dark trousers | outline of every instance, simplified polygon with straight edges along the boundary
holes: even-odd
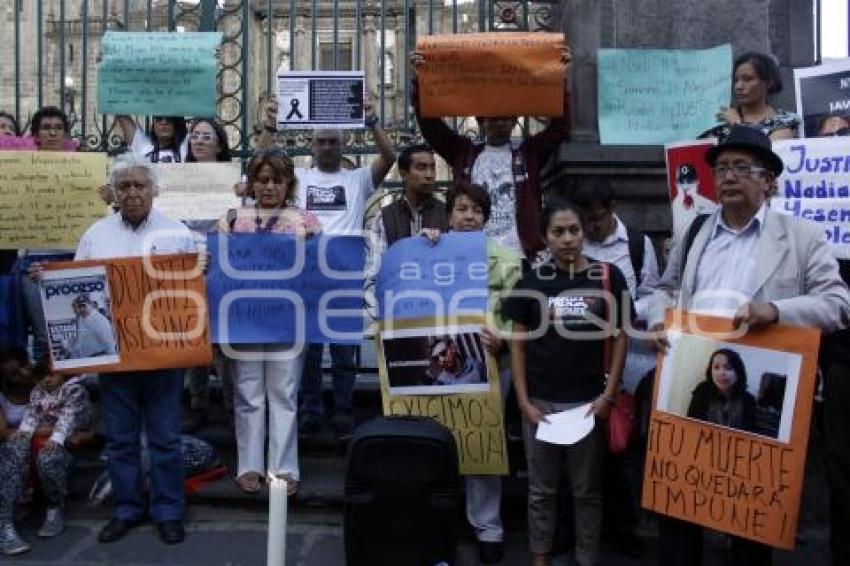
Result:
[[[700,566],[702,562],[703,538],[703,528],[698,525],[669,517],[658,516],[659,536],[658,542],[659,566]],[[731,543],[730,554],[727,563],[731,566],[770,566],[772,562],[772,547],[737,537],[731,537]]]
[[[636,451],[633,441],[625,451],[619,454],[614,454],[608,451],[606,446],[604,458],[604,524],[610,536],[616,538],[633,533],[638,522],[640,499],[641,454]]]
[[[146,506],[143,496],[143,476],[141,454],[141,436],[144,429],[150,456],[149,487],[149,513],[153,521],[182,520],[184,515],[183,466],[180,437],[181,399],[184,370],[178,369],[100,375],[100,389],[102,398],[101,413],[106,439],[107,466],[113,488],[113,516],[117,519],[134,521],[144,518]]]
[[[332,362],[333,392],[336,412],[351,412],[353,391],[356,378],[356,359],[358,345],[329,344]],[[310,344],[308,348],[301,380],[300,396],[301,400],[301,410],[315,418],[321,419],[324,414],[324,407],[321,394],[322,388],[322,361],[324,349],[324,344]]]
[[[850,366],[840,363],[833,363],[827,372],[824,417],[827,458],[827,468],[830,487],[830,539],[834,565],[850,565]]]

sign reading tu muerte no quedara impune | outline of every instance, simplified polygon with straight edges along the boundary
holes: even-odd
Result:
[[[227,344],[295,344],[328,342],[341,343],[361,343],[363,330],[363,272],[365,261],[365,243],[362,237],[318,235],[302,240],[289,234],[209,234],[208,249],[211,257],[207,280],[213,343]]]
[[[836,256],[842,259],[850,259],[850,152],[845,138],[841,137],[787,140],[774,143],[773,149],[783,160],[785,167],[783,173],[779,178],[777,195],[771,199],[771,205],[774,210],[812,221],[822,226]]]
[[[98,112],[108,114],[160,115],[164,112],[176,116],[210,116],[216,114],[216,75],[217,69],[216,50],[221,42],[222,34],[214,32],[106,32],[102,42],[102,61],[98,68]]]
[[[598,50],[598,121],[601,143],[631,145],[665,144],[679,140],[696,138],[699,134],[717,124],[716,115],[721,107],[729,105],[730,93],[732,52],[729,43],[704,50],[604,49]]]

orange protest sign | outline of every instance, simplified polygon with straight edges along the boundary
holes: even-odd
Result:
[[[812,328],[775,325],[736,336],[728,319],[685,314],[689,323],[670,325],[672,314],[668,314],[668,336],[672,345],[666,355],[659,358],[649,430],[642,499],[646,509],[775,547],[794,548],[810,423],[820,331]]]
[[[565,43],[564,35],[555,33],[512,33],[502,32],[427,36],[418,40],[416,50],[424,57],[424,63],[417,67],[421,113],[425,117],[462,116],[504,117],[525,115],[554,117],[563,115],[564,81],[564,65],[561,61],[561,49]]]
[[[104,373],[190,367],[210,365],[212,356],[209,335],[207,302],[203,273],[197,266],[198,257],[194,254],[167,255],[51,263],[47,264],[40,285],[53,369],[65,373],[97,372]]]

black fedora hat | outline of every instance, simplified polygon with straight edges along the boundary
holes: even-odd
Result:
[[[781,158],[772,151],[769,137],[756,128],[740,125],[736,125],[731,128],[728,136],[720,143],[709,150],[706,155],[706,162],[713,167],[720,153],[726,150],[732,149],[745,151],[754,155],[777,177],[782,173],[784,166]]]

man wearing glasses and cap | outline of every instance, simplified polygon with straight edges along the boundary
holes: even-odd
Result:
[[[687,162],[677,166],[676,177],[676,195],[671,204],[673,217],[673,231],[674,237],[682,233],[697,215],[712,213],[716,208],[717,204],[699,193],[699,180],[698,173],[695,167]]]
[[[661,331],[666,307],[732,318],[736,327],[758,328],[777,323],[817,327],[828,333],[847,327],[850,316],[850,293],[839,275],[838,265],[821,227],[810,222],[772,211],[765,202],[783,168],[782,160],[772,151],[770,139],[756,128],[735,125],[725,141],[709,150],[705,158],[714,173],[715,191],[721,209],[694,223],[678,237],[667,268],[651,301],[648,316],[650,328],[658,331],[654,342],[664,352],[669,346],[665,333]],[[701,564],[702,528],[696,525],[664,516],[659,523],[659,564]],[[770,565],[772,552],[770,547],[732,536],[731,564]]]

